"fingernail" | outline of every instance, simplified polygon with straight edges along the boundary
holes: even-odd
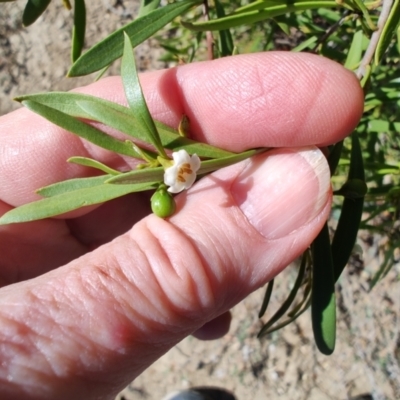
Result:
[[[262,235],[271,240],[278,239],[287,235],[300,228],[318,216],[325,206],[331,194],[330,175],[326,159],[320,150],[315,147],[297,149],[277,149],[253,158],[235,180],[231,188],[233,197],[248,220]]]

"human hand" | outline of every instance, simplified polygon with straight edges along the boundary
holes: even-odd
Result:
[[[319,57],[305,54],[264,53],[221,59],[142,75],[141,80],[148,104],[154,118],[175,127],[183,114],[190,116],[192,137],[228,150],[237,151],[258,147],[278,148],[205,177],[188,191],[177,196],[177,213],[166,221],[149,214],[149,195],[143,194],[129,195],[98,207],[78,210],[61,218],[0,227],[1,274],[0,307],[0,399],[109,399],[170,348],[191,333],[204,338],[221,335],[229,325],[228,310],[254,290],[264,285],[307,248],[328,217],[331,199],[329,170],[325,158],[317,148],[338,141],[350,133],[359,120],[363,107],[363,95],[356,78],[337,64]],[[57,181],[90,175],[91,171],[82,166],[65,163],[70,156],[90,156],[117,169],[130,161],[81,140],[26,110],[19,110],[0,118],[0,215],[16,206],[35,200],[34,190]],[[120,78],[113,77],[95,83],[79,91],[125,103]]]

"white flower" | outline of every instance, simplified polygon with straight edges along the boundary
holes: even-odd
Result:
[[[193,184],[196,178],[196,173],[200,167],[200,161],[199,157],[195,153],[191,156],[186,152],[188,151],[182,149],[177,152],[172,152],[173,161],[173,165],[167,168],[166,169],[164,175],[164,183],[169,186],[168,191],[171,193],[179,193],[185,189],[189,189]]]

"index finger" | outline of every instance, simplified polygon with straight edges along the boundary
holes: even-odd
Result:
[[[255,147],[277,147],[314,145],[324,145],[338,141],[349,133],[356,125],[362,113],[363,93],[355,76],[336,63],[314,55],[275,52],[230,57],[208,62],[196,63],[141,75],[141,81],[150,110],[154,118],[176,128],[183,114],[190,118],[192,137],[232,151],[239,151]],[[57,181],[90,174],[89,169],[65,163],[70,156],[88,156],[115,167],[125,162],[122,158],[88,143],[48,122],[26,110],[19,110],[0,119],[0,145],[3,153],[0,162],[0,199],[14,206],[36,199],[33,190]],[[120,77],[111,77],[80,89],[80,91],[121,103],[126,104]]]

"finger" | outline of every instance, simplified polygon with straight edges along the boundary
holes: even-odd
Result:
[[[231,312],[227,311],[218,316],[212,320],[206,323],[201,327],[195,331],[192,335],[198,339],[203,340],[214,340],[220,338],[226,334],[229,330],[232,317]]]
[[[311,145],[323,145],[338,141],[350,132],[359,120],[362,110],[363,94],[358,82],[353,74],[334,62],[313,55],[271,52],[226,58],[210,62],[198,63],[142,75],[142,83],[150,109],[154,117],[176,128],[183,114],[189,115],[191,123],[191,132],[194,138],[234,151],[239,151],[254,147],[281,147]],[[54,182],[92,173],[88,168],[66,163],[66,159],[72,156],[88,156],[117,168],[125,164],[127,160],[79,139],[26,110],[20,110],[2,118],[0,123],[2,156],[0,160],[0,199],[14,207],[36,199],[35,189]],[[125,102],[120,78],[116,77],[102,80],[81,90],[84,92],[119,102]]]
[[[177,213],[169,220],[163,220],[151,215],[139,222],[126,234],[67,265],[40,277],[0,291],[0,332],[3,344],[0,348],[2,388],[9,398],[70,399],[76,397],[92,399],[115,393],[175,344],[210,321],[224,313],[240,300],[272,278],[305,249],[320,230],[329,213],[331,194],[329,170],[325,158],[319,150],[313,147],[304,149],[277,149],[205,177],[186,193],[177,196]]]
[[[67,263],[74,259],[128,231],[138,220],[149,214],[150,210],[150,195],[146,193],[128,195],[108,202],[81,217],[63,220],[59,219],[47,219],[21,224],[14,224],[0,227],[0,254],[2,255],[0,263],[0,287],[35,277]],[[0,215],[10,210],[10,207],[0,203]]]
[[[355,75],[338,64],[328,59],[306,53],[268,52],[255,54],[223,58],[211,62],[195,63],[161,72],[154,72],[142,75],[141,80],[152,115],[157,119],[173,127],[177,127],[182,115],[188,115],[191,125],[191,133],[195,138],[232,151],[242,151],[249,148],[260,147],[282,147],[312,145],[322,146],[334,143],[348,135],[357,124],[363,111],[363,92]],[[83,89],[96,96],[103,96],[119,103],[126,104],[121,83],[118,77],[92,85]]]

